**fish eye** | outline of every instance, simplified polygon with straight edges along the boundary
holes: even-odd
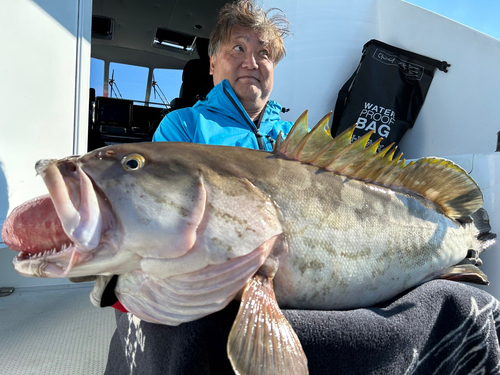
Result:
[[[123,157],[121,163],[123,168],[127,171],[135,171],[141,169],[145,164],[145,158],[141,155],[137,153],[133,153]]]

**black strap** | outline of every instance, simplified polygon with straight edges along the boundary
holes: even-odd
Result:
[[[262,110],[257,121],[257,123],[255,123],[256,128],[255,129],[255,135],[256,135],[260,151],[261,150],[265,150],[265,146],[262,139],[263,136],[260,133],[260,127],[262,119],[264,116],[265,111],[269,102],[267,101],[265,106]],[[269,135],[265,136],[269,139]]]
[[[248,119],[234,100],[230,94],[224,86],[224,92],[229,99],[238,111],[242,117],[247,123],[251,129],[254,133],[256,137],[259,148],[259,150],[265,150],[265,146],[263,140],[262,141],[262,136],[259,132],[259,130],[257,126],[250,121]],[[259,122],[259,127],[260,125],[260,120]]]
[[[106,307],[114,305],[118,300],[116,296],[114,291],[117,283],[118,275],[114,275],[108,283],[104,290],[102,295],[101,298],[101,307]]]
[[[257,128],[256,130],[255,128],[254,133],[256,137],[259,148],[259,150],[265,150],[265,146],[262,137],[263,137],[259,132]]]

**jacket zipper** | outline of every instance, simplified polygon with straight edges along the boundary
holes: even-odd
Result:
[[[259,150],[264,150],[266,149],[262,138],[263,136],[259,133],[260,123],[262,118],[264,114],[262,113],[260,118],[259,119],[257,128],[247,117],[232,97],[225,87],[223,87],[223,90],[225,94],[226,95],[242,117],[253,132],[256,137],[259,148]],[[267,107],[267,102],[266,105]]]

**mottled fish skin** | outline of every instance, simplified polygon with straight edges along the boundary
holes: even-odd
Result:
[[[261,265],[272,251],[267,244],[278,245],[273,239],[282,234],[279,247],[287,249],[279,258],[279,266],[274,282],[277,300],[282,307],[301,308],[338,309],[367,306],[391,297],[419,283],[464,259],[468,249],[476,248],[475,229],[470,225],[462,225],[442,214],[440,209],[431,202],[414,195],[347,178],[303,163],[259,151],[220,146],[170,143],[115,145],[85,155],[77,162],[112,204],[117,221],[116,226],[121,235],[118,253],[130,253],[125,268],[110,260],[97,273],[105,274],[120,273],[124,290],[131,290],[126,273],[140,268],[145,276],[140,281],[131,274],[130,279],[153,290],[159,279],[197,272],[208,266],[220,264],[249,254],[260,246],[266,249],[257,263]],[[135,173],[125,173],[120,162],[126,155],[141,154],[148,167]],[[74,269],[72,277],[95,274],[92,263]]]
[[[247,163],[243,166],[234,158],[226,158],[232,161],[224,164],[226,169],[254,172],[245,176],[258,187],[269,194],[280,210],[284,233],[290,250],[282,255],[274,283],[277,299],[281,307],[317,309],[343,309],[373,305],[425,281],[440,270],[460,262],[466,257],[468,249],[477,248],[476,231],[472,225],[464,226],[442,214],[441,209],[431,202],[417,196],[339,176],[299,162],[255,154],[250,168]]]
[[[291,251],[280,258],[280,266],[274,281],[275,290],[280,307],[320,309],[342,309],[367,306],[380,302],[422,282],[437,271],[459,262],[465,258],[467,251],[477,243],[473,227],[465,228],[440,213],[437,207],[414,196],[393,191],[389,189],[327,173],[313,174],[299,173],[307,188],[294,193],[275,185],[273,195],[285,219],[284,229]],[[310,170],[309,166],[302,165],[296,169]]]

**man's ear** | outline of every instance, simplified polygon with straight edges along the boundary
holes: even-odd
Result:
[[[215,61],[216,60],[215,56],[210,56],[210,65],[209,74],[212,75],[213,75],[214,71]]]

